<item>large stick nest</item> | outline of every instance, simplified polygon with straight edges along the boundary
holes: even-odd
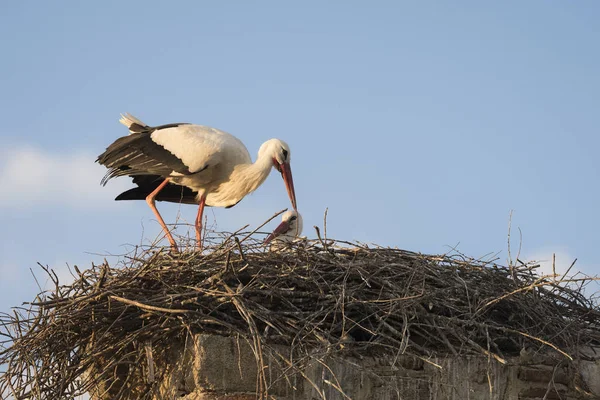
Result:
[[[160,248],[136,249],[113,268],[106,263],[77,273],[73,284],[61,285],[56,277],[54,290],[41,293],[35,300],[9,314],[0,314],[0,335],[4,337],[0,350],[0,397],[47,399],[68,398],[91,389],[100,381],[113,381],[116,373],[124,373],[116,398],[148,398],[152,396],[152,385],[146,385],[142,394],[137,378],[146,364],[145,346],[150,342],[157,359],[196,333],[243,336],[251,343],[259,361],[261,350],[273,345],[290,345],[299,356],[313,354],[317,348],[329,355],[411,355],[427,362],[439,356],[482,355],[500,362],[526,348],[548,351],[565,358],[579,357],[578,348],[600,344],[599,309],[581,293],[584,280],[539,277],[534,266],[521,263],[507,267],[497,265],[494,260],[474,260],[455,252],[444,255],[426,255],[395,249],[321,240],[298,241],[284,251],[268,252],[254,238],[231,235],[220,243],[207,246],[203,254],[188,252],[173,257]]]

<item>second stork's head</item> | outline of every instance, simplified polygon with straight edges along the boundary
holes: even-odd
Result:
[[[259,158],[268,157],[272,163],[274,168],[276,168],[281,174],[285,184],[292,205],[295,211],[297,208],[297,204],[290,162],[291,158],[291,151],[287,143],[278,139],[270,139],[261,146],[258,153]]]
[[[269,236],[265,239],[264,244],[267,244],[272,241],[276,241],[288,243],[299,237],[302,232],[303,226],[303,221],[301,215],[295,210],[290,210],[282,214],[282,221]]]

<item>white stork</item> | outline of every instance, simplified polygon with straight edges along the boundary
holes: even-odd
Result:
[[[289,210],[282,214],[282,221],[269,236],[265,239],[264,244],[272,243],[270,247],[270,251],[279,250],[287,246],[301,235],[303,227],[303,220],[301,215],[295,210]]]
[[[195,223],[197,246],[202,249],[201,234],[204,206],[232,207],[257,188],[265,181],[273,166],[281,173],[293,208],[297,207],[290,163],[291,153],[289,146],[283,140],[271,139],[262,144],[254,164],[243,142],[230,134],[214,128],[186,123],[178,123],[151,127],[129,114],[124,114],[119,121],[129,129],[130,135],[116,139],[96,161],[109,169],[100,184],[104,185],[112,178],[120,176],[131,176],[137,187],[121,193],[115,200],[146,200],[164,231],[173,251],[177,252],[177,245],[155,205],[155,200],[200,205]]]

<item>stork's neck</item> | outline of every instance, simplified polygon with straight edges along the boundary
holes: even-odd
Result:
[[[264,182],[271,172],[273,165],[272,157],[263,155],[262,157],[258,157],[254,163],[242,165],[240,167],[239,174],[236,180],[243,182],[244,190],[247,193],[253,192],[256,189]]]
[[[255,188],[261,185],[266,179],[269,175],[273,167],[273,162],[272,157],[268,156],[262,155],[262,157],[258,157],[251,167],[250,166],[251,173],[254,177],[256,184]]]

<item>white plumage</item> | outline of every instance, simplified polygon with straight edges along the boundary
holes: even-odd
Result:
[[[174,127],[157,130],[151,133],[152,141],[179,158],[192,172],[198,172],[207,165],[228,164],[251,164],[251,156],[241,141],[232,135],[221,130],[199,125],[182,125]]]
[[[273,167],[281,172],[292,206],[296,209],[296,200],[290,164],[291,152],[288,145],[279,139],[270,139],[260,147],[256,162],[252,163],[250,155],[242,142],[231,134],[211,127],[182,123],[151,127],[129,114],[124,114],[120,120],[130,131],[130,135],[118,139],[96,160],[109,169],[102,182],[104,184],[113,177],[129,175],[138,187],[127,191],[118,196],[116,200],[146,200],[163,228],[173,250],[177,252],[177,246],[154,204],[155,200],[186,203],[199,203],[199,208],[196,223],[196,237],[200,248],[203,206],[231,207],[255,190],[264,182]]]

